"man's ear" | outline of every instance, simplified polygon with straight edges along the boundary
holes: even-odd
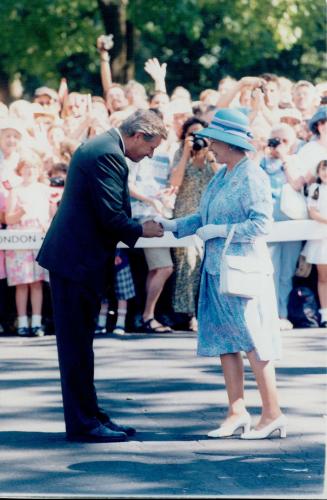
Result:
[[[143,134],[142,132],[135,132],[135,135],[134,133],[133,138],[137,141],[139,141],[141,139],[143,140],[144,139]]]

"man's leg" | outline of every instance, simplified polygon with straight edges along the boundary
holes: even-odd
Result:
[[[93,290],[88,290],[86,286],[61,277],[51,272],[50,279],[58,354],[66,428],[67,436],[82,434],[99,426],[100,423],[96,416],[98,409],[97,399],[94,384],[94,360],[93,345],[94,319],[99,311],[99,298]]]

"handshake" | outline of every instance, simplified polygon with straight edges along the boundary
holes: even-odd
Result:
[[[177,226],[175,221],[166,219],[160,217],[156,217],[152,220],[147,221],[142,224],[143,232],[142,236],[147,238],[156,237],[161,237],[164,235],[164,231],[175,231]]]
[[[177,224],[176,220],[171,220],[163,218],[156,216],[153,220],[143,223],[143,237],[162,237],[165,231],[169,231],[173,232],[177,230]],[[207,224],[197,229],[196,234],[201,240],[205,242],[210,239],[219,238],[227,238],[228,229],[227,224]]]

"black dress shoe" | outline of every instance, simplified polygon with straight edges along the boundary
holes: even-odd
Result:
[[[123,432],[119,432],[111,429],[101,424],[97,427],[85,433],[77,435],[67,435],[67,439],[70,441],[85,442],[94,443],[111,442],[115,442],[126,441],[127,437],[127,434]]]
[[[327,321],[324,321],[320,323],[320,327],[323,328],[327,328]]]
[[[113,430],[111,431],[121,432],[125,433],[128,436],[133,436],[136,432],[136,430],[134,428],[121,425],[118,424],[113,421],[108,417],[108,421],[103,423],[103,425],[109,429]]]

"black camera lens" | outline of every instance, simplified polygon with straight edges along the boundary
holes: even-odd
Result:
[[[200,137],[196,137],[195,135],[192,148],[194,151],[198,151],[208,146],[208,142],[204,139]]]
[[[48,180],[50,181],[50,186],[53,187],[64,187],[65,183],[64,179],[63,178],[59,176],[54,176],[56,177],[52,177]]]
[[[281,144],[281,142],[279,138],[270,138],[267,143],[268,147],[275,148],[279,145]]]

